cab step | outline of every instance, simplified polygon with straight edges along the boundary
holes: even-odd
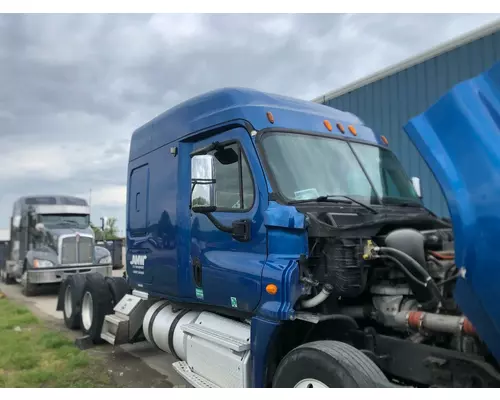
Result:
[[[105,316],[101,333],[101,338],[112,345],[118,345],[128,343],[132,340],[142,326],[143,319],[150,304],[148,300],[133,294],[126,294],[114,307],[114,314],[109,314]]]
[[[208,380],[197,374],[193,371],[191,369],[185,361],[179,361],[172,364],[173,367],[176,372],[191,385],[196,388],[220,388],[218,386]]]

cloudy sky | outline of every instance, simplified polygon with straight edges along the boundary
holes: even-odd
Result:
[[[244,86],[309,99],[341,86],[496,19],[500,15],[395,15],[370,14],[288,15],[145,15],[6,15],[0,15],[0,146],[2,157],[0,165],[0,230],[8,228],[12,204],[20,195],[57,193],[87,196],[92,188],[93,221],[98,222],[100,216],[118,217],[120,229],[124,229],[126,170],[130,135],[134,129],[166,109],[194,95],[223,86]]]

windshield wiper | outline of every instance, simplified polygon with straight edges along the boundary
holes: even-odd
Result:
[[[361,206],[375,214],[378,214],[378,211],[366,204],[350,197],[345,195],[324,195],[316,198],[299,200],[291,202],[291,204],[296,204],[308,202],[329,202],[345,204],[350,204],[355,203]],[[342,197],[346,199],[340,199],[337,197]]]
[[[338,197],[342,197],[349,200],[346,200],[351,202],[353,202],[361,206],[375,214],[379,214],[377,213],[379,212],[370,206],[360,201],[356,200],[349,196],[343,195],[324,195],[326,196],[321,196],[316,199],[317,201],[321,201],[336,200],[333,198]],[[341,199],[336,199],[339,200]]]
[[[309,202],[329,202],[347,204],[352,204],[352,201],[348,200],[329,198],[329,196],[318,196],[320,197],[307,199],[295,200],[288,203],[291,204],[297,204]]]
[[[424,210],[431,214],[433,217],[438,218],[439,218],[434,212],[430,210],[421,203],[417,202],[413,202],[411,201],[409,202],[399,202],[394,204],[394,205],[403,207],[407,207],[423,209]]]

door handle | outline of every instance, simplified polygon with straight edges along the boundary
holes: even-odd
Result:
[[[202,266],[201,262],[198,258],[194,258],[193,261],[193,275],[194,281],[196,286],[201,288],[202,286]]]

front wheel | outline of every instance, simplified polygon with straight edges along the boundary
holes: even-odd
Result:
[[[30,283],[29,280],[28,271],[25,269],[21,277],[21,280],[22,292],[24,296],[29,297],[36,295],[37,291],[37,285]]]
[[[345,343],[334,341],[318,341],[305,344],[294,349],[285,356],[277,368],[273,381],[273,387],[278,388],[366,388],[389,387],[389,381],[375,363],[359,350]]]

